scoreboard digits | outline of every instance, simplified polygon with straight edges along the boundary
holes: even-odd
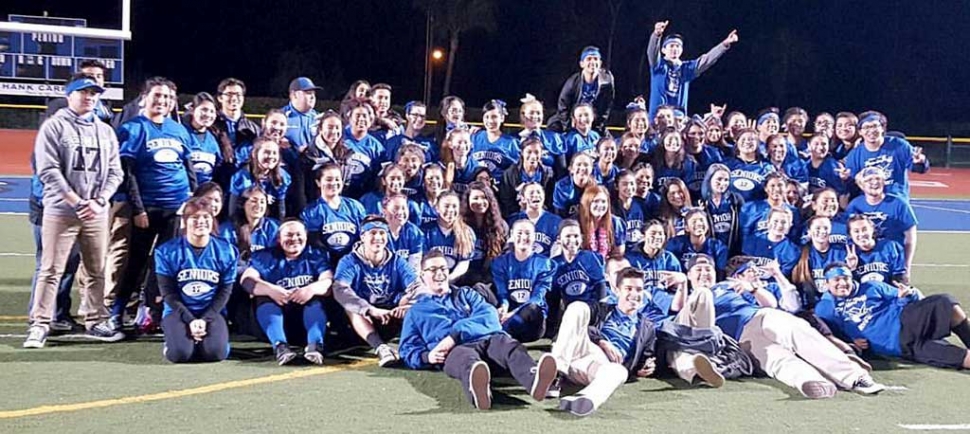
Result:
[[[97,59],[106,65],[105,82],[109,84],[123,84],[123,41],[114,39],[83,37],[45,33],[0,32],[0,78],[9,78],[25,80],[58,81],[67,81],[84,60]],[[79,19],[9,15],[9,21],[37,24],[47,24],[80,27],[86,27],[86,20]]]

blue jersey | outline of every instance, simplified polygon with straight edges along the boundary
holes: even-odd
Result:
[[[359,238],[360,225],[366,215],[364,208],[358,201],[341,196],[338,208],[334,209],[322,198],[305,208],[300,215],[300,219],[305,223],[308,232],[318,234],[323,247],[331,258],[335,259],[346,255]]]
[[[453,271],[460,262],[469,261],[473,258],[474,250],[466,255],[459,255],[455,248],[455,235],[452,229],[447,235],[436,222],[425,224],[421,229],[425,236],[424,243],[424,252],[439,251],[445,256],[449,271]],[[474,232],[470,230],[473,240],[477,242]]]
[[[190,151],[189,157],[196,175],[197,183],[201,184],[212,180],[214,169],[222,164],[223,160],[219,145],[215,136],[210,131],[206,130],[201,133],[197,132],[193,132],[189,135],[190,139],[189,147]]]
[[[576,215],[579,207],[580,199],[584,190],[576,186],[573,182],[571,177],[568,175],[557,181],[554,187],[553,200],[553,208],[558,215],[563,216],[567,216]]]
[[[894,276],[899,276],[905,274],[906,270],[905,253],[902,245],[893,241],[884,239],[877,241],[873,249],[867,252],[857,247],[856,252],[858,256],[858,265],[853,272],[854,280],[863,283],[874,281],[891,283]]]
[[[494,143],[489,140],[488,132],[484,130],[480,130],[471,136],[472,145],[472,156],[478,161],[488,167],[490,173],[493,179],[501,179],[502,173],[506,169],[516,163],[520,157],[519,141],[512,135],[504,134],[498,138]]]
[[[596,146],[600,139],[600,135],[598,132],[591,130],[585,135],[574,129],[572,129],[565,134],[563,141],[566,153],[567,164],[572,161],[572,157],[578,153],[586,153],[595,159],[597,148]]]
[[[784,173],[787,178],[795,180],[801,184],[806,185],[809,183],[809,174],[806,162],[796,157],[794,160],[790,161],[786,160],[781,166],[780,169],[776,167],[776,171],[780,171]]]
[[[824,276],[824,269],[828,264],[836,262],[845,262],[847,252],[845,245],[830,244],[829,249],[825,252],[820,252],[812,246],[807,246],[809,254],[808,258],[809,262],[809,267],[816,289],[821,292],[825,287],[826,280]]]
[[[604,174],[598,163],[594,164],[592,173],[593,177],[597,182],[598,184],[606,186],[609,190],[613,190],[616,176],[619,174],[620,170],[619,166],[613,165]]]
[[[119,128],[118,135],[121,158],[130,158],[134,160],[133,172],[137,181],[142,202],[145,207],[169,209],[178,209],[190,196],[190,182],[186,169],[189,163],[190,150],[189,145],[191,141],[189,134],[183,126],[168,118],[160,124],[156,124],[142,114],[126,122]]]
[[[847,297],[836,297],[826,292],[815,308],[815,313],[834,329],[850,339],[862,338],[868,340],[871,349],[878,355],[899,357],[901,353],[899,337],[901,326],[901,314],[906,305],[919,299],[918,293],[914,293],[900,299],[897,287],[881,282],[870,282],[857,285]]]
[[[438,215],[435,205],[422,196],[417,202],[420,217],[419,222],[420,227],[437,221]]]
[[[674,178],[679,179],[689,186],[694,182],[694,178],[696,171],[696,163],[692,157],[686,157],[679,168],[668,167],[665,163],[660,164],[659,167],[655,167],[654,188],[656,190],[667,185]]]
[[[731,172],[730,183],[730,189],[740,195],[747,202],[764,199],[766,196],[764,189],[766,176],[775,171],[775,167],[766,161],[746,162],[736,158],[732,158],[725,162]]]
[[[686,234],[674,237],[667,242],[666,249],[672,253],[677,257],[681,264],[685,264],[699,253],[704,253],[715,259],[716,270],[723,270],[727,267],[728,253],[726,245],[722,242],[715,238],[707,238],[698,249],[690,240],[690,236]]]
[[[318,113],[312,108],[304,113],[297,110],[290,103],[281,109],[287,118],[287,128],[285,136],[292,146],[281,150],[281,155],[283,159],[288,167],[297,167],[298,163],[299,155],[305,147],[313,145],[317,134],[317,121]]]
[[[626,360],[631,349],[635,348],[633,340],[636,335],[640,320],[638,311],[628,315],[623,313],[618,308],[614,308],[607,316],[599,330],[603,338],[610,342],[613,347],[618,350],[624,360]]]
[[[732,337],[736,340],[740,340],[743,329],[747,324],[757,313],[760,308],[754,305],[730,288],[725,285],[716,285],[711,289],[714,300],[713,301],[715,312],[715,323],[724,333]]]
[[[693,197],[700,198],[701,186],[706,175],[708,168],[712,165],[723,161],[720,151],[708,145],[704,144],[698,154],[688,154],[695,160],[694,173],[690,178],[688,187]]]
[[[877,238],[883,238],[904,244],[906,231],[918,224],[917,218],[911,205],[905,200],[888,193],[879,204],[873,205],[868,203],[865,196],[858,196],[850,202],[846,210],[846,215],[861,214],[866,215],[874,224]]]
[[[536,237],[534,245],[534,253],[550,258],[552,247],[557,240],[559,227],[562,219],[558,216],[552,213],[543,210],[538,220],[533,221],[536,231]],[[508,220],[508,226],[511,228],[516,221],[530,218],[525,212],[519,212],[511,216]]]
[[[627,252],[626,257],[631,266],[645,273],[644,284],[646,289],[653,293],[653,300],[656,305],[660,307],[662,311],[669,312],[673,298],[673,294],[666,292],[665,288],[659,288],[660,284],[659,280],[662,271],[679,272],[683,271],[681,264],[674,254],[666,250],[662,250],[652,258],[647,256],[642,250],[634,250],[636,251]]]
[[[566,149],[561,134],[548,130],[536,130],[532,132],[538,136],[543,146],[541,160],[541,165],[550,170],[554,169],[556,157],[566,154]],[[520,132],[519,137],[521,138],[520,142],[524,142],[529,136]]]
[[[277,285],[288,291],[292,291],[304,287],[317,281],[323,273],[330,271],[329,260],[326,253],[307,246],[297,258],[287,259],[281,248],[273,248],[261,250],[253,254],[249,266],[258,272],[261,279],[272,284]]]
[[[411,255],[423,254],[424,250],[424,234],[418,226],[410,222],[406,222],[401,228],[396,238],[392,233],[388,233],[388,248],[406,261],[408,260]]]
[[[839,195],[844,194],[847,190],[845,183],[837,173],[838,163],[833,157],[826,157],[818,167],[813,166],[812,162],[808,161],[805,165],[808,173],[808,190],[811,195],[819,190],[829,187],[835,189]]]
[[[563,305],[567,306],[574,301],[581,301],[591,304],[598,302],[601,295],[597,293],[599,287],[606,283],[605,272],[605,263],[602,256],[591,251],[585,250],[580,250],[572,262],[568,262],[562,254],[553,259],[555,267],[555,273],[552,285],[552,290],[560,295]]]
[[[421,148],[424,152],[426,162],[436,161],[440,160],[435,144],[434,138],[429,136],[420,136],[413,138],[407,136],[403,134],[399,134],[390,138],[384,143],[385,153],[384,160],[394,162],[397,160],[397,155],[405,140],[412,142]]]
[[[383,146],[378,140],[369,134],[358,140],[351,135],[349,130],[345,130],[344,145],[351,151],[344,162],[345,182],[344,194],[350,197],[359,197],[365,193],[374,189],[376,176],[380,169],[383,156],[385,152]]]
[[[649,114],[651,119],[655,118],[658,107],[662,105],[669,105],[680,108],[683,112],[687,112],[688,94],[690,82],[700,75],[698,71],[699,59],[690,60],[676,64],[660,58],[651,69],[649,105]]]
[[[270,199],[267,201],[271,204],[278,204],[285,200],[287,192],[292,182],[293,181],[285,169],[279,168],[281,181],[280,185],[275,185],[269,175],[258,180],[260,186]],[[244,168],[237,171],[232,177],[230,183],[230,194],[234,196],[241,197],[247,189],[255,185],[256,181],[248,168]]]
[[[630,209],[624,209],[621,203],[617,203],[613,208],[614,215],[622,220],[625,228],[625,244],[628,251],[636,249],[637,245],[643,242],[645,223],[656,216],[656,207],[652,210],[648,209],[648,204],[646,200],[638,197],[634,197],[631,202]],[[656,196],[658,202],[659,204],[659,196]]]
[[[902,138],[886,136],[883,143],[877,151],[869,151],[863,142],[851,150],[845,158],[845,165],[853,177],[865,168],[870,167],[879,167],[886,176],[886,192],[900,197],[905,201],[909,202],[909,187],[908,172],[914,168],[913,161],[913,147],[909,142]],[[916,170],[925,171],[925,166]]]
[[[220,286],[230,286],[236,281],[236,264],[238,253],[236,248],[220,237],[211,237],[207,245],[201,249],[197,249],[191,245],[185,237],[178,237],[167,242],[156,248],[154,255],[155,271],[157,275],[174,279],[178,285],[181,301],[189,311],[198,316],[210,307]],[[162,316],[166,316],[172,312],[172,307],[166,304]]]
[[[767,233],[769,215],[772,208],[767,200],[760,200],[746,203],[741,207],[740,232],[742,240],[749,238],[753,235]],[[792,218],[792,222],[791,227],[788,233],[788,237],[796,240],[800,239],[802,232],[801,216],[797,208],[786,203],[783,205],[791,212]]]
[[[334,277],[334,281],[352,288],[356,295],[374,306],[381,308],[392,308],[398,305],[401,299],[405,294],[419,283],[418,277],[407,261],[390,251],[386,250],[384,261],[374,266],[364,259],[358,248],[339,260]]]
[[[830,218],[831,228],[829,239],[830,244],[837,245],[844,247],[848,244],[849,241],[847,223],[847,218],[845,213],[840,213],[832,218]],[[811,239],[809,233],[810,228],[806,225],[803,229],[801,239],[801,244],[805,245],[811,242]]]
[[[478,161],[473,156],[469,156],[463,167],[455,167],[454,179],[451,185],[451,190],[460,194],[467,192],[469,184],[475,181],[476,168],[486,167]]]
[[[789,238],[784,238],[780,241],[775,242],[768,239],[767,234],[757,234],[753,236],[745,238],[742,245],[742,251],[744,255],[748,256],[747,260],[754,260],[757,266],[761,266],[765,265],[773,260],[777,260],[784,275],[790,278],[792,272],[800,257],[801,249],[793,242]]]
[[[723,195],[719,204],[714,204],[713,200],[705,200],[705,210],[710,218],[712,235],[723,243],[732,251],[738,246],[728,246],[728,243],[732,242],[732,232],[735,226],[740,224],[741,217],[735,209],[736,204]],[[734,240],[735,244],[739,241]]]
[[[547,308],[545,298],[547,292],[551,289],[555,271],[553,263],[549,258],[539,255],[531,255],[522,262],[517,259],[514,252],[509,252],[499,256],[492,261],[491,266],[493,281],[500,304],[508,306],[509,310],[513,310],[525,304],[530,303],[541,307],[544,312]]]
[[[259,222],[257,226],[251,230],[250,239],[250,251],[254,252],[275,246],[278,240],[277,240],[280,223],[273,218],[263,217]],[[219,235],[238,248],[237,228],[231,222],[227,222],[219,226]]]

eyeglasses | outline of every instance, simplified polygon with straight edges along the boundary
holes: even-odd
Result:
[[[437,267],[432,267],[424,268],[423,271],[429,273],[433,275],[439,273],[446,273],[448,272],[448,268],[444,266],[439,266]]]

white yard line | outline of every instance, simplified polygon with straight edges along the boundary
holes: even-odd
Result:
[[[940,430],[955,431],[970,430],[970,424],[911,424],[913,425],[905,424],[898,424],[899,427],[910,430],[927,431],[936,431]]]

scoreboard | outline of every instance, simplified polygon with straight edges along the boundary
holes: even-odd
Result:
[[[105,64],[105,83],[118,85],[123,84],[123,55],[124,45],[122,40],[64,35],[45,33],[0,31],[0,78],[52,82],[59,82],[68,80],[72,74],[79,70],[80,63],[89,59],[96,59]],[[7,21],[34,24],[41,24],[76,27],[87,27],[87,20],[81,19],[16,15],[9,15]]]

